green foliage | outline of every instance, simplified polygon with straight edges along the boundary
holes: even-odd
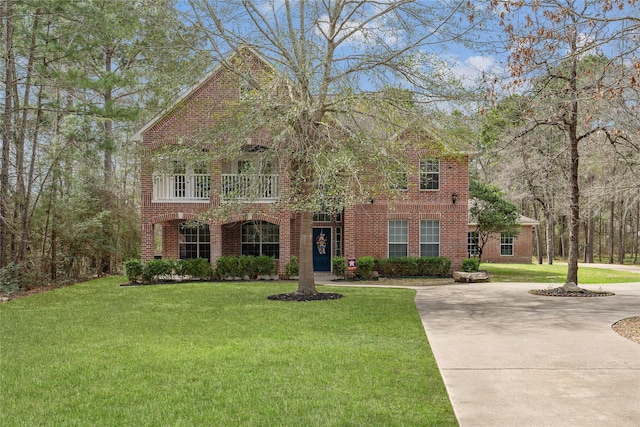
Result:
[[[217,259],[215,273],[216,276],[221,279],[232,278],[241,278],[248,277],[255,280],[259,275],[270,275],[275,273],[276,269],[276,262],[273,257],[265,256],[251,256],[243,255],[241,256],[224,256]]]
[[[255,257],[254,263],[255,269],[255,273],[258,275],[273,275],[276,271],[276,261],[274,257],[263,255]]]
[[[462,271],[467,272],[477,272],[479,269],[480,264],[480,260],[476,258],[469,258],[462,261]]]
[[[357,258],[356,262],[357,266],[357,274],[361,277],[365,279],[369,279],[372,277],[372,273],[375,262],[375,258],[371,256],[363,256]]]
[[[287,278],[289,278],[300,275],[299,274],[299,266],[298,259],[296,256],[292,256],[289,261],[285,266],[285,274]]]
[[[251,279],[257,279],[257,274],[255,260],[255,256],[241,255],[238,259],[239,277],[243,278],[247,276]]]
[[[220,256],[216,261],[216,265],[215,274],[218,278],[223,279],[230,277],[241,277],[241,271],[239,263],[239,258],[236,256]]]
[[[396,257],[398,258],[380,259],[376,258],[374,268],[380,275],[388,277],[401,276],[407,276],[440,277],[450,275],[451,261],[448,257]]]
[[[516,237],[520,231],[520,226],[517,221],[518,219],[518,207],[514,204],[504,199],[504,193],[495,186],[480,181],[475,179],[470,179],[470,207],[469,209],[471,221],[476,223],[476,231],[478,234],[478,239],[479,259],[481,259],[483,249],[490,236],[494,234],[508,233]]]
[[[347,266],[345,257],[339,256],[337,257],[333,257],[332,260],[332,264],[333,274],[339,277],[345,277],[346,271]]]
[[[19,268],[14,263],[10,263],[10,264],[0,270],[0,295],[4,295],[7,296],[19,290],[20,286],[19,272]]]
[[[203,280],[210,279],[213,273],[211,265],[207,259],[201,258],[195,258],[193,259],[182,259],[177,261],[175,267],[175,273],[180,276],[189,276],[194,278],[198,278]]]
[[[174,271],[175,261],[168,259],[155,259],[149,261],[144,265],[142,275],[144,280],[148,282],[160,280],[166,280],[172,275]]]
[[[125,274],[127,278],[130,282],[135,283],[139,282],[142,278],[143,272],[143,265],[141,259],[130,259],[124,262],[124,266]]]

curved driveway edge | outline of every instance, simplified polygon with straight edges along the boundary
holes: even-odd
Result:
[[[522,283],[480,283],[417,288],[416,305],[459,422],[461,426],[600,426],[640,426],[640,345],[624,338],[612,331],[611,325],[620,319],[640,315],[640,283],[607,285],[601,288],[617,293],[610,297],[580,298],[548,297],[529,295],[528,290],[547,286]],[[583,285],[586,289],[599,290],[599,286]]]

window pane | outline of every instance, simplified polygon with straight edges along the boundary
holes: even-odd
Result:
[[[502,257],[503,256],[513,256],[514,254],[513,249],[514,243],[514,239],[513,235],[507,234],[502,234],[500,240],[501,238],[501,245],[500,249]]]
[[[260,256],[260,245],[258,244],[242,244],[242,255]]]
[[[469,232],[468,235],[468,256],[469,258],[478,256],[479,252],[479,247],[478,249],[479,241],[479,237],[477,232]]]
[[[439,243],[439,236],[440,232],[439,227],[439,220],[422,220],[421,223],[420,235],[420,239],[421,243]]]
[[[400,257],[406,257],[408,253],[407,249],[409,245],[405,244],[389,244],[389,258]]]
[[[420,189],[427,190],[439,190],[439,159],[429,159],[420,161]]]
[[[388,239],[389,243],[408,243],[408,226],[406,220],[390,220],[389,223]]]
[[[420,256],[425,257],[437,257],[440,255],[439,252],[439,244],[421,244],[420,247]]]

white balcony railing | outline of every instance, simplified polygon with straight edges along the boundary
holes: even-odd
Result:
[[[278,175],[233,174],[222,174],[222,198],[228,200],[234,199],[250,201],[275,201],[279,196],[279,179]]]
[[[174,175],[155,175],[153,178],[153,201],[196,201],[209,201],[210,196],[211,180],[210,175],[206,174],[178,174]]]
[[[153,201],[158,202],[208,202],[210,198],[211,184],[211,177],[207,174],[177,174],[173,175],[153,175]],[[222,174],[221,178],[222,188],[222,199],[230,200],[255,201],[275,201],[279,196],[279,175]]]

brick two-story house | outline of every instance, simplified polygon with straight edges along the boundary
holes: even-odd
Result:
[[[289,186],[286,165],[273,165],[256,173],[246,174],[242,171],[254,154],[255,146],[247,146],[247,152],[232,162],[202,164],[177,158],[170,160],[161,170],[143,159],[141,181],[142,255],[144,261],[159,255],[171,259],[205,257],[213,262],[222,255],[265,254],[278,258],[280,274],[291,257],[299,252],[299,219],[297,214],[275,202]],[[314,217],[314,270],[329,272],[333,255],[351,258],[367,255],[378,257],[411,256],[444,256],[452,259],[452,268],[457,269],[467,256],[468,218],[468,155],[462,154],[449,158],[435,158],[423,149],[409,152],[409,161],[415,164],[404,188],[398,189],[402,197],[392,200],[387,197],[377,197],[365,203],[347,207],[340,214],[317,213]],[[146,160],[153,151],[169,144],[177,144],[224,117],[225,105],[242,96],[242,88],[237,75],[219,65],[184,94],[164,113],[154,118],[136,132],[132,139],[143,146]],[[226,197],[241,195],[247,188],[258,189],[259,197],[247,202],[245,208],[222,217],[218,215],[196,224],[192,221],[198,214],[219,206]],[[258,54],[245,58],[256,71],[271,67]],[[155,249],[161,246],[161,254]]]

